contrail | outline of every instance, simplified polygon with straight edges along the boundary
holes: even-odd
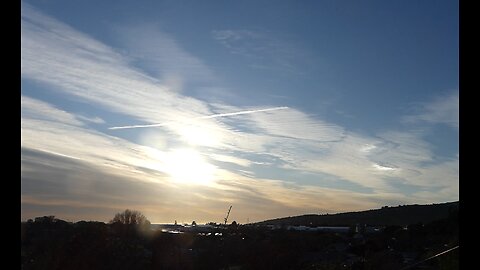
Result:
[[[250,110],[237,112],[229,113],[216,114],[208,116],[198,117],[198,119],[205,119],[221,117],[238,115],[255,113],[259,112],[263,112],[270,111],[279,110],[288,109],[288,107],[276,107],[272,108],[263,109],[255,110]]]
[[[288,109],[290,107],[283,106],[285,107],[277,107],[264,109],[254,110],[238,111],[240,112],[224,113],[205,116],[197,117],[194,119],[207,119],[221,117],[225,117],[239,115],[255,113],[260,112],[264,112],[271,111]],[[108,128],[111,130],[140,128],[157,127],[169,125],[169,123],[157,123],[159,124],[138,125],[120,126],[116,127],[112,127]]]

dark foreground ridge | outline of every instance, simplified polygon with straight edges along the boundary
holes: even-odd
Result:
[[[435,205],[442,208],[446,205],[453,206],[444,217],[428,222],[417,222],[405,225],[372,226],[368,224],[357,224],[344,230],[318,230],[314,227],[302,226],[282,226],[253,224],[241,225],[234,222],[228,225],[213,224],[185,226],[179,225],[169,225],[162,228],[151,225],[141,213],[128,210],[115,216],[109,224],[93,221],[67,222],[51,216],[40,217],[21,223],[21,269],[187,269],[234,269],[238,270],[251,269],[306,269],[330,270],[345,269],[356,270],[369,269],[373,270],[434,269],[459,269],[458,250],[458,203]],[[406,215],[410,209],[412,215],[416,215],[417,207],[402,206],[392,212]],[[388,209],[382,209],[381,213],[387,213],[389,217],[393,217]],[[366,230],[372,227],[376,230]]]
[[[380,209],[369,210],[365,211],[341,213],[337,214],[313,215],[305,215],[292,217],[288,217],[268,220],[256,224],[262,225],[299,226],[352,226],[358,224],[367,224],[373,226],[404,226],[417,223],[426,223],[447,217],[451,211],[458,210],[459,201],[446,203],[425,205],[406,205],[394,207],[385,206]]]

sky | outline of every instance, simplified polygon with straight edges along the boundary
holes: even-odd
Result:
[[[459,130],[458,1],[405,1],[401,0],[335,1],[97,1],[23,0],[21,7],[21,220],[49,215],[68,221],[93,220],[107,222],[118,212],[128,209],[140,210],[152,223],[222,222],[231,204],[230,219],[242,224],[287,216],[346,212],[409,204],[432,204],[459,200]]]

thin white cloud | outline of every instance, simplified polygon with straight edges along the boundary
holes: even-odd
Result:
[[[90,163],[103,164],[119,168],[123,167],[122,164],[129,164],[133,168],[136,166],[143,166],[147,157],[143,156],[136,151],[134,146],[127,142],[116,138],[109,138],[105,135],[94,131],[63,124],[23,118],[21,126],[22,139],[21,142],[22,147],[39,150],[50,153],[57,153],[61,155],[75,157]]]
[[[420,132],[416,132],[411,130],[409,131],[389,131],[378,134],[378,136],[382,141],[376,145],[377,149],[372,153],[372,158],[380,162],[384,161],[387,159],[390,164],[397,165],[403,165],[407,164],[411,165],[415,164],[416,165],[433,161],[433,153],[431,149],[432,147],[429,143],[422,138],[424,134]]]
[[[276,37],[271,33],[263,31],[241,30],[215,30],[211,32],[213,39],[217,41],[223,46],[228,49],[230,53],[242,56],[250,61],[250,67],[257,69],[272,69],[299,73],[303,72],[298,67],[300,62],[303,69],[305,69],[308,62],[307,51],[305,48],[299,49],[299,45],[287,40]]]
[[[147,76],[129,67],[127,60],[110,48],[60,22],[40,14],[26,4],[22,11],[22,69],[21,67],[22,77],[49,83],[62,93],[75,96],[113,111],[133,116],[141,120],[151,122],[163,122],[174,118],[193,117],[211,114],[206,106],[199,101],[188,97],[178,95],[159,83],[156,79]]]
[[[183,92],[183,86],[187,84],[192,87],[195,85],[191,83],[204,84],[212,84],[212,82],[218,83],[218,80],[211,69],[200,60],[183,49],[177,41],[168,34],[164,32],[154,23],[137,23],[139,24],[119,27],[116,28],[117,36],[118,41],[122,44],[122,48],[128,56],[131,62],[145,70],[153,77],[157,79],[168,89],[177,92]]]
[[[227,155],[217,154],[212,153],[207,155],[214,160],[218,161],[231,163],[244,167],[248,167],[253,163],[250,160],[236,157]],[[252,174],[252,172],[248,172],[251,174]]]
[[[317,173],[325,173],[357,184],[361,186],[371,188],[376,192],[384,191],[388,189],[388,185],[381,175],[378,175],[376,170],[372,167],[372,161],[369,155],[364,152],[365,146],[378,144],[379,140],[363,136],[353,133],[346,133],[341,141],[328,143],[324,143],[315,147],[312,145],[311,151],[305,151],[297,145],[293,144],[288,152],[293,153],[293,155],[286,167],[288,168],[302,170]],[[295,158],[303,152],[302,158]],[[282,156],[282,151],[278,153]]]
[[[458,91],[456,91],[448,96],[437,97],[430,102],[425,104],[420,105],[419,113],[412,115],[406,116],[403,120],[408,123],[422,122],[426,122],[436,124],[445,124],[454,128],[458,129],[459,125],[459,98]]]
[[[78,125],[78,122],[73,115],[55,108],[49,104],[35,99],[22,96],[21,143],[22,147],[60,156],[77,159],[94,164],[101,164],[115,168],[129,171],[133,173],[137,172],[135,167],[144,167],[147,163],[149,159],[141,147],[124,140],[101,133]]]
[[[431,187],[437,187],[449,192],[450,200],[458,200],[459,176],[459,158],[454,158],[440,163],[431,164],[419,169],[421,173],[416,175],[412,177],[412,181],[421,185]]]
[[[342,127],[317,119],[311,117],[298,110],[292,109],[288,111],[277,111],[266,114],[258,114],[250,116],[258,128],[264,131],[264,133],[274,136],[323,142],[330,141],[340,141],[344,136],[344,130]],[[275,118],[275,122],[271,120]]]
[[[387,166],[383,166],[376,163],[375,162],[372,166],[376,169],[382,171],[394,171],[397,169],[392,167]]]
[[[89,117],[81,115],[77,115],[76,117],[81,120],[97,124],[104,124],[107,122],[101,118],[97,116],[93,117]]]
[[[42,152],[49,154],[57,156],[69,158],[69,159],[82,160],[81,158],[76,157],[68,155],[55,152],[42,149],[38,148],[34,150]]]
[[[74,125],[81,126],[83,123],[79,121],[73,116],[69,113],[65,111],[59,109],[55,107],[48,103],[22,95],[21,98],[21,112],[22,118],[25,117],[36,119],[40,119],[58,122]]]
[[[254,53],[257,54],[261,50],[265,50],[259,42],[263,37],[263,36],[258,33],[252,31],[246,30],[213,30],[212,33],[212,37],[219,42],[233,53],[241,55],[248,57],[254,57]],[[253,43],[252,41],[257,41]]]

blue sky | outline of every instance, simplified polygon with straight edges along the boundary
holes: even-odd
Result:
[[[228,207],[233,204],[231,219],[241,223],[308,213],[330,213],[377,208],[386,205],[435,203],[458,200],[458,113],[458,1],[145,1],[48,1],[22,1],[21,42],[22,219],[51,214],[67,220],[109,220],[116,212],[129,208],[142,211],[152,222],[221,222]]]

